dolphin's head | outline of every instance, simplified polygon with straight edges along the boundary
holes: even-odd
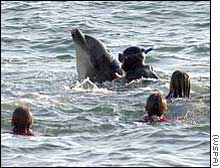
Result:
[[[74,42],[76,42],[81,41],[79,40],[84,38],[84,34],[78,29],[73,29],[71,32],[72,38]]]
[[[85,35],[78,29],[73,29],[71,32],[71,34],[72,38],[76,45],[80,46],[81,47],[85,47],[86,45]]]
[[[71,31],[71,35],[74,42],[75,43],[76,55],[77,70],[80,78],[90,77],[91,80],[101,82],[108,80],[112,80],[123,74],[122,73],[119,64],[112,56],[110,52],[106,47],[103,42],[102,42],[94,37],[88,35],[84,35],[79,29],[74,29]]]

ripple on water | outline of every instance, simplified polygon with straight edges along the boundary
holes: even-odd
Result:
[[[210,152],[210,78],[209,74],[210,56],[210,2],[150,2],[146,1],[136,2],[132,1],[122,2],[88,2],[84,1],[50,2],[43,1],[33,2],[9,2],[3,1],[2,6],[1,30],[2,35],[1,74],[1,123],[2,130],[1,135],[2,141],[1,148],[2,166],[9,166],[70,166],[154,166],[191,166],[209,166]],[[105,82],[101,84],[91,82],[89,79],[79,80],[77,74],[75,47],[69,31],[74,28],[80,28],[84,33],[94,36],[103,41],[112,52],[115,58],[126,48],[132,45],[137,45],[145,48],[154,47],[154,52],[147,54],[147,64],[152,65],[162,79],[158,80],[139,79],[128,83],[121,81]],[[159,90],[166,94],[168,93],[170,76],[175,69],[185,70],[192,78],[192,97],[187,104],[182,99],[168,104],[170,109],[170,117],[175,117],[189,111],[186,118],[177,123],[162,123],[151,125],[135,121],[142,118],[145,113],[144,108],[148,96],[152,93]],[[11,116],[14,109],[20,103],[24,103],[31,107],[34,115],[34,125],[33,130],[44,134],[34,137],[26,137],[5,133],[11,129]]]

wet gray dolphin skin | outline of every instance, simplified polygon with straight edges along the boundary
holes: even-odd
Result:
[[[94,37],[84,34],[78,29],[74,29],[71,31],[72,39],[73,39],[76,52],[76,61],[77,71],[80,79],[84,79],[88,77],[89,77],[91,81],[100,83],[106,81],[110,81],[114,80],[117,76],[117,74],[121,74],[122,72],[118,62],[114,59],[110,52],[102,42]]]

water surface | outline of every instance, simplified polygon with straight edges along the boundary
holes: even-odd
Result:
[[[210,166],[210,2],[171,2],[167,1],[161,2],[90,2],[69,2],[26,2],[1,2],[1,123],[1,160],[2,166],[148,166]],[[95,84],[89,87],[78,80],[76,69],[76,55],[69,31],[74,28],[80,28],[83,32],[102,40],[112,52],[116,59],[119,52],[132,45],[156,48],[148,54],[147,63],[153,66],[161,78],[157,81],[139,80],[127,84],[118,82],[106,82],[101,85]],[[180,123],[170,123],[150,125],[134,122],[145,114],[144,109],[147,97],[154,91],[159,90],[166,95],[169,89],[169,82],[172,72],[177,69],[185,70],[191,77],[192,81],[191,100],[180,99],[169,104],[169,118],[179,114],[187,114],[186,118]],[[11,129],[10,120],[14,109],[21,102],[30,106],[34,114],[34,131],[42,132],[48,135],[29,137],[13,135],[3,132]]]

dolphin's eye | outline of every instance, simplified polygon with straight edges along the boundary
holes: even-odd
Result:
[[[107,52],[110,52],[109,48],[108,50],[107,48]]]

